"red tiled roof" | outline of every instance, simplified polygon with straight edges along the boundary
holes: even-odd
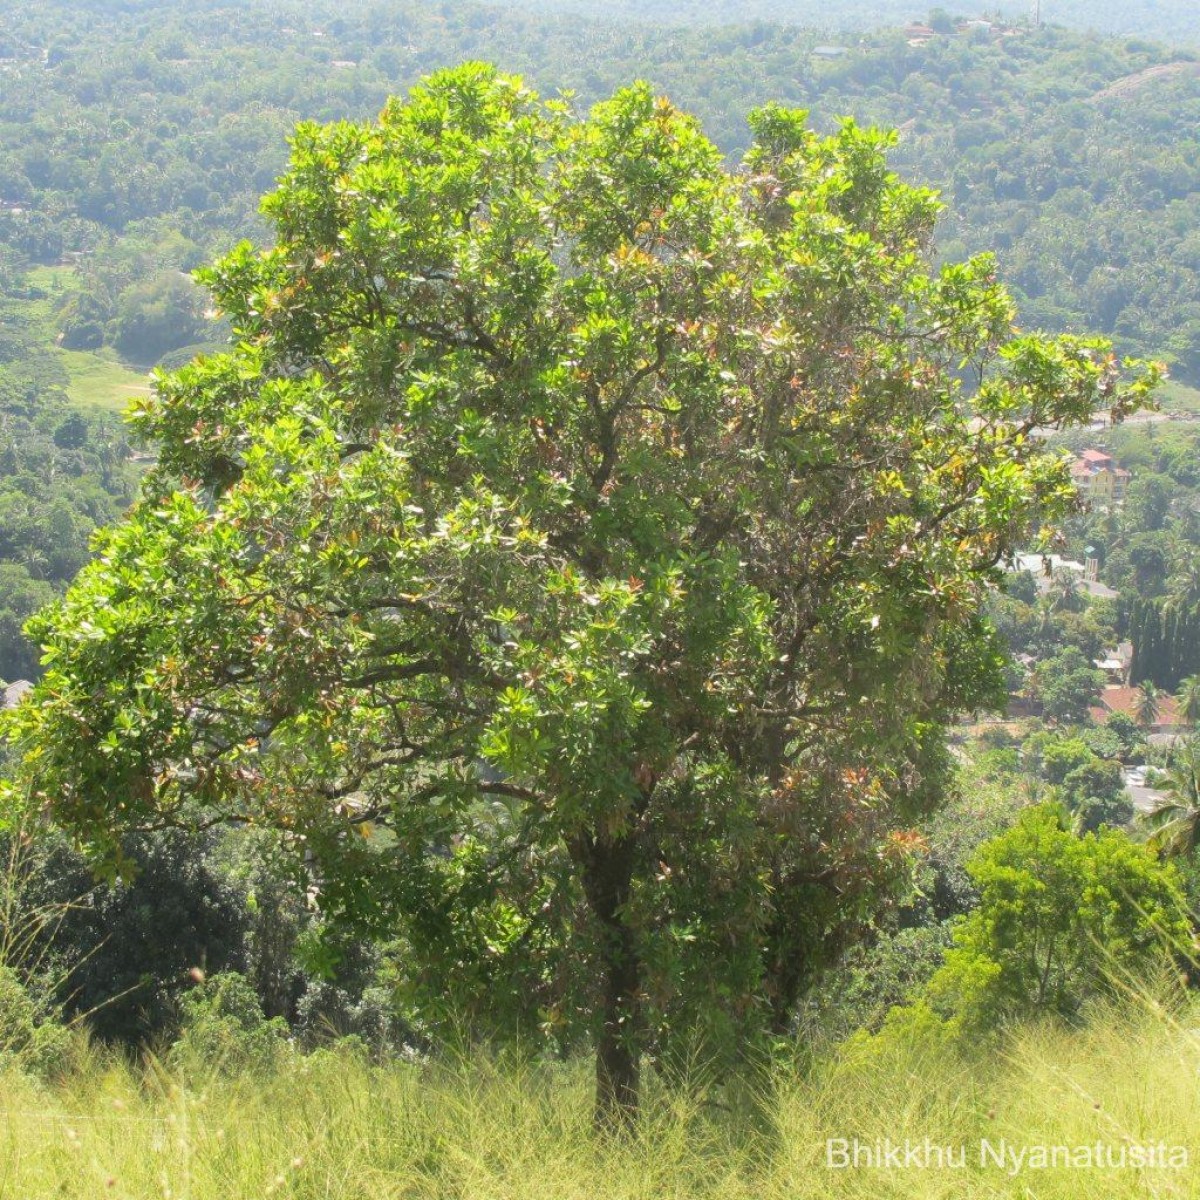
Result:
[[[1136,719],[1136,708],[1140,689],[1135,687],[1106,687],[1100,695],[1100,705],[1092,707],[1091,712],[1095,720],[1102,722],[1112,713],[1122,712]],[[1177,725],[1181,720],[1176,699],[1165,693],[1161,693],[1159,698],[1158,713],[1154,728],[1162,728]]]

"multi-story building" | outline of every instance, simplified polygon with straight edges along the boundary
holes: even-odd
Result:
[[[1084,451],[1071,465],[1071,475],[1084,499],[1092,503],[1105,504],[1121,503],[1124,499],[1131,476],[1130,472],[1119,467],[1111,456],[1099,450],[1090,449]]]

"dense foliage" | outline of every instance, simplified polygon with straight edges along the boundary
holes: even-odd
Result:
[[[767,20],[845,31],[858,31],[884,24],[902,25],[919,17],[936,30],[949,30],[964,16],[998,21],[1029,16],[1030,7],[1023,3],[996,4],[988,0],[958,0],[948,8],[930,5],[927,17],[909,0],[835,0],[833,4],[809,0],[641,0],[616,0],[609,5],[612,15],[628,21],[650,21],[674,24],[732,25],[750,22],[759,30]],[[1043,0],[1039,7],[1044,19],[1084,29],[1154,37],[1196,45],[1200,40],[1200,22],[1189,0],[1124,0],[1118,5],[1099,0]],[[500,0],[502,7],[588,15],[595,11],[581,0]]]
[[[880,1037],[884,1043],[903,1042],[935,1032],[954,1037],[980,1038],[1015,1019],[1041,1013],[1075,1017],[1089,1000],[1126,991],[1154,973],[1154,963],[1169,968],[1186,944],[1190,926],[1174,868],[1160,864],[1151,851],[1113,828],[1078,837],[1060,808],[1047,804],[1025,810],[1010,830],[983,845],[968,867],[980,894],[979,904],[955,926],[945,961],[914,996],[912,1006],[892,1009]]]
[[[90,558],[89,537],[98,526],[114,521],[132,500],[137,480],[127,460],[130,446],[116,418],[98,413],[81,414],[71,407],[63,390],[67,378],[60,365],[14,322],[0,334],[0,679],[33,678],[37,672],[37,650],[20,633],[24,620],[51,600]],[[0,298],[0,319],[7,321],[13,306]]]
[[[22,621],[62,587],[86,558],[88,534],[123,510],[131,496],[123,437],[95,411],[69,419],[63,399],[92,352],[121,356],[141,369],[158,361],[174,366],[221,344],[229,333],[185,274],[244,237],[265,235],[255,201],[286,165],[285,137],[299,119],[366,118],[426,70],[482,54],[538,82],[573,87],[586,104],[628,77],[646,77],[700,114],[717,144],[731,157],[746,149],[745,111],[771,97],[811,109],[815,128],[829,130],[840,113],[903,128],[893,161],[905,175],[943,188],[949,203],[939,231],[940,252],[951,261],[993,248],[1027,326],[1110,333],[1121,351],[1163,358],[1179,380],[1200,380],[1200,261],[1196,257],[1199,77],[1192,56],[1135,39],[1112,41],[1056,28],[966,27],[935,13],[933,39],[912,46],[895,30],[855,37],[835,59],[812,55],[827,33],[759,23],[676,29],[473,5],[190,6],[185,16],[171,3],[53,5],[37,1],[7,15],[0,32],[0,402],[3,499],[0,508],[0,679],[36,676],[38,655],[18,635]],[[1138,528],[1138,541],[1117,549],[1137,562],[1139,592],[1153,595],[1167,568],[1156,534]],[[1180,454],[1169,467],[1186,472],[1195,455]],[[127,394],[113,386],[102,396],[114,406]],[[1186,669],[1148,672],[1166,682]],[[1152,19],[1139,18],[1139,32],[1154,33]],[[1047,17],[1070,19],[1061,6]]]

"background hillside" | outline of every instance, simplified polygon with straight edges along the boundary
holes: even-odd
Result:
[[[0,403],[6,472],[0,483],[0,564],[14,573],[0,598],[0,678],[30,674],[36,665],[19,637],[20,621],[71,576],[86,556],[88,535],[129,501],[128,450],[111,415],[146,387],[149,366],[182,362],[226,336],[187,274],[244,237],[264,237],[256,206],[285,165],[288,135],[299,120],[366,119],[429,71],[470,58],[490,59],[544,91],[572,89],[581,108],[641,76],[699,117],[706,131],[731,158],[745,148],[747,110],[772,99],[811,110],[813,125],[827,132],[844,116],[900,129],[891,161],[904,176],[941,189],[946,206],[936,251],[950,260],[993,249],[1027,327],[1109,334],[1122,352],[1163,358],[1179,382],[1200,384],[1200,69],[1196,54],[1137,37],[1110,38],[1055,26],[972,25],[935,11],[931,35],[888,28],[850,37],[763,21],[672,28],[621,21],[619,6],[601,19],[465,3],[299,4],[52,3],[37,0],[0,17]],[[1147,34],[1184,6],[1119,6]],[[684,16],[684,10],[650,5],[641,15]],[[804,20],[800,4],[779,14]],[[873,20],[892,10],[862,7]]]
[[[836,0],[832,3],[809,0],[612,0],[606,7],[609,18],[624,18],[655,22],[715,25],[754,21],[766,21],[841,29],[862,29],[891,24],[901,25],[926,16],[922,6],[901,0]],[[1041,0],[1041,19],[1081,29],[1120,34],[1134,33],[1170,40],[1195,42],[1200,35],[1200,16],[1190,0],[1139,0],[1112,4],[1102,0]],[[1013,20],[1028,18],[1034,12],[1034,0],[994,3],[983,0],[965,0],[945,7],[957,14]],[[504,0],[506,8],[592,15],[596,9],[581,0]]]
[[[34,3],[7,20],[0,37],[4,87],[0,92],[0,244],[6,244],[9,277],[22,266],[70,264],[75,275],[54,280],[56,332],[67,349],[110,347],[137,364],[207,338],[203,298],[178,277],[240,237],[256,233],[255,204],[284,165],[286,135],[298,119],[362,118],[431,69],[471,57],[492,59],[543,89],[570,88],[587,105],[633,77],[646,77],[700,117],[708,133],[732,156],[746,145],[745,112],[771,98],[812,109],[814,123],[827,130],[842,114],[901,129],[893,162],[903,174],[942,189],[948,206],[939,249],[949,258],[994,248],[1029,325],[1112,333],[1122,350],[1166,356],[1181,381],[1200,379],[1200,77],[1195,56],[1137,39],[1107,39],[1053,28],[955,26],[916,45],[899,31],[875,32],[829,59],[812,53],[821,38],[809,30],[760,24],[671,30],[531,15],[468,5],[425,6],[408,3],[387,8],[294,6],[179,9],[164,5],[112,11]]]
[[[925,19],[929,10],[1012,21],[1032,18],[1038,0],[963,0],[938,7],[915,0],[770,0],[610,0],[603,8],[604,19],[612,23],[645,23],[713,26],[763,22],[798,25],[835,30],[864,30]],[[1135,34],[1194,45],[1200,38],[1200,15],[1191,0],[1123,0],[1118,4],[1101,0],[1039,0],[1042,21],[1109,34]],[[596,19],[599,9],[585,0],[493,0],[491,6],[513,13],[527,12]],[[149,14],[173,8],[177,0],[73,0],[69,7],[107,14]],[[199,0],[188,7],[194,11],[226,7],[252,8],[253,0],[231,7],[220,0]],[[446,9],[462,7],[448,2]]]

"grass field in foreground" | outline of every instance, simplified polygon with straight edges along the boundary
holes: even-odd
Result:
[[[1171,1016],[1143,1005],[1133,1012],[1109,1012],[1080,1032],[1037,1026],[1016,1034],[1005,1053],[971,1059],[913,1049],[882,1062],[827,1065],[805,1075],[780,1069],[759,1087],[756,1105],[730,1089],[665,1089],[649,1074],[647,1112],[640,1136],[613,1145],[590,1135],[588,1066],[446,1065],[399,1064],[375,1069],[349,1054],[330,1052],[295,1059],[267,1080],[170,1070],[153,1063],[137,1070],[95,1054],[77,1076],[55,1087],[0,1075],[0,1195],[17,1200],[159,1197],[172,1200],[264,1200],[267,1196],[330,1200],[617,1200],[767,1200],[1036,1197],[1040,1200],[1121,1200],[1134,1197],[1182,1197],[1200,1194],[1200,1034],[1196,1010]],[[841,1138],[962,1148],[966,1165],[832,1169],[826,1161],[829,1138]],[[1030,1166],[1029,1152],[1039,1146],[1119,1148],[1160,1143],[1187,1148],[1187,1167]],[[1025,1166],[980,1164],[981,1141],[1026,1153]]]

